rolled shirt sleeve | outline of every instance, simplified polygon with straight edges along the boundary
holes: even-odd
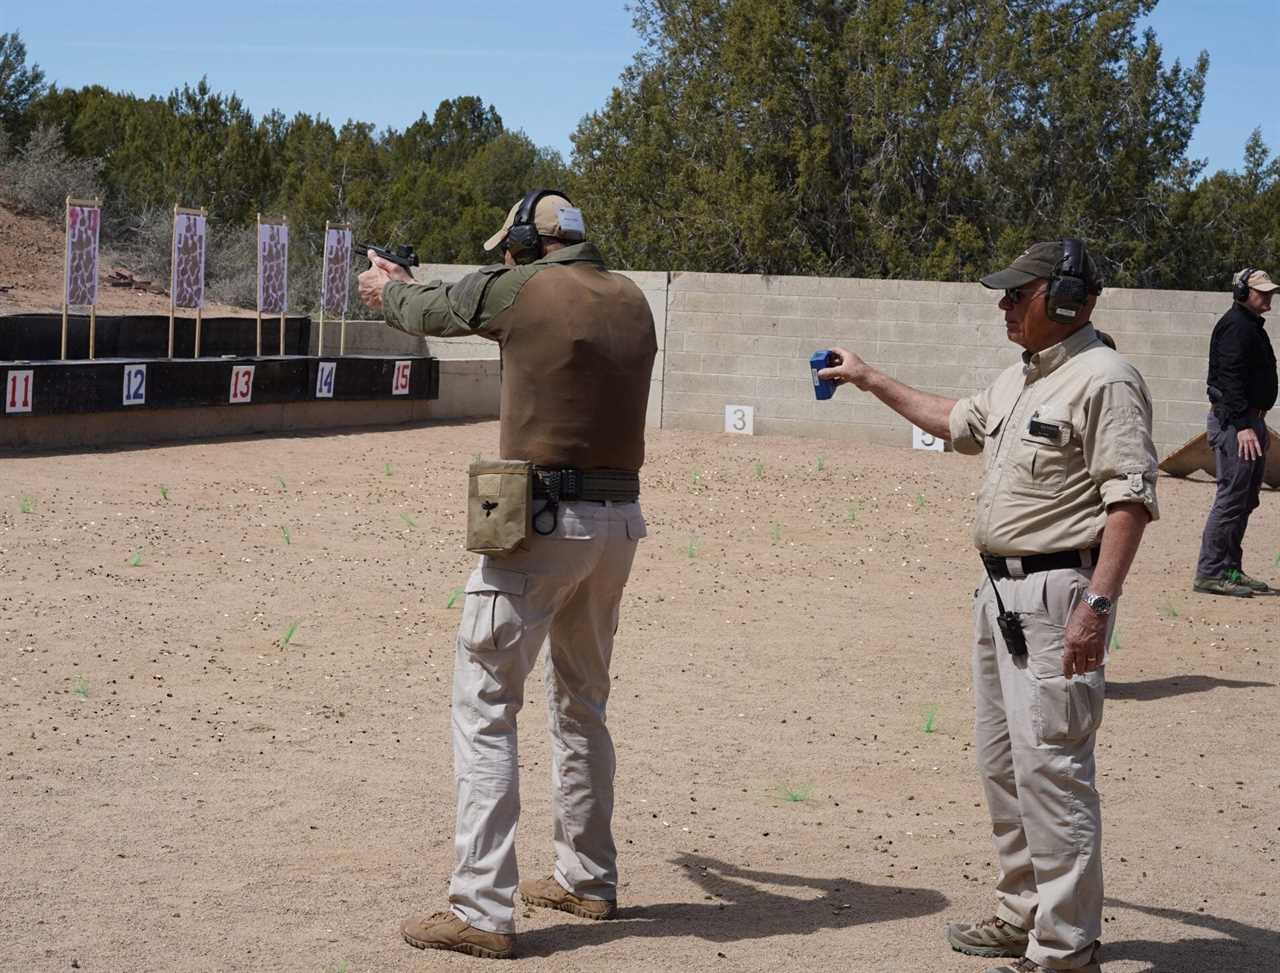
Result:
[[[1143,503],[1153,520],[1160,518],[1156,496],[1157,458],[1151,433],[1152,409],[1150,397],[1143,385],[1127,381],[1111,381],[1100,384],[1094,391],[1088,406],[1094,420],[1087,424],[1084,440],[1085,456],[1090,475],[1098,486],[1105,508],[1120,502]]]
[[[955,451],[962,454],[971,455],[982,453],[985,444],[988,409],[988,394],[986,390],[976,395],[960,399],[954,405],[949,415],[950,440]]]

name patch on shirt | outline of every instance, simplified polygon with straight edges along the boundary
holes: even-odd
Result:
[[[1065,445],[1070,440],[1071,432],[1069,425],[1056,422],[1049,422],[1033,417],[1028,422],[1028,433],[1031,437],[1061,446]]]

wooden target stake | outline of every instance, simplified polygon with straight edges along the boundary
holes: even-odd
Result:
[[[203,302],[205,281],[203,277],[203,266],[202,268],[201,291],[201,300],[196,309],[194,340],[194,358],[200,358]],[[205,230],[204,244],[207,252],[208,231],[207,226],[207,209],[202,206],[198,212],[204,222]]]
[[[258,294],[256,320],[256,332],[255,357],[261,357],[262,351],[262,271],[261,214],[257,212],[256,217],[257,229],[255,237],[255,246],[257,253],[257,282]]]
[[[279,354],[281,357],[285,356],[285,331],[287,307],[283,305],[280,312],[279,329]],[[284,269],[284,273],[287,281],[288,270],[287,265],[287,244],[286,246],[286,260]],[[287,228],[287,215],[282,217],[282,225]],[[286,286],[286,296],[287,294],[287,284]]]
[[[175,323],[177,268],[177,226],[176,221],[179,211],[179,205],[175,202],[173,209],[173,217],[171,221],[171,277],[168,337],[168,358],[173,359],[175,346]]]
[[[324,249],[324,257],[322,261],[322,275],[319,316],[317,350],[317,357],[323,357],[324,320],[327,279],[327,272],[328,238],[331,225],[330,221],[326,220],[323,242]]]
[[[67,288],[69,280],[70,266],[70,246],[69,242],[70,230],[69,213],[73,198],[69,195],[65,199],[64,216],[64,267],[64,277],[62,301],[62,313],[60,347],[60,357],[64,362],[67,357],[68,333],[68,319]]]

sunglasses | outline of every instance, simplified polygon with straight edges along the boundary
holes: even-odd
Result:
[[[1024,296],[1028,298],[1038,296],[1040,290],[1030,294],[1024,294],[1024,287],[1004,288],[1004,297],[1012,305],[1018,305],[1024,298]]]

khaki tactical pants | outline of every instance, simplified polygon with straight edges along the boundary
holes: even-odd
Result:
[[[499,558],[484,556],[469,579],[457,641],[452,706],[453,739],[457,790],[456,861],[449,894],[452,911],[478,929],[502,933],[514,932],[513,899],[519,881],[514,841],[520,807],[516,727],[526,679],[545,643],[545,681],[551,731],[555,877],[564,888],[584,898],[616,899],[616,851],[611,831],[615,754],[606,722],[610,661],[622,594],[645,523],[638,503],[563,502],[559,508],[559,524],[551,536],[530,535],[527,550]]]
[[[1088,585],[1090,569],[1063,569],[996,581],[1006,610],[1021,612],[1029,653],[1021,659],[1010,655],[996,624],[997,605],[988,579],[975,595],[973,671],[978,767],[992,821],[994,849],[998,858],[997,916],[1029,932],[1028,958],[1049,969],[1069,969],[1087,964],[1101,932],[1103,894],[1100,799],[1095,786],[1094,742],[1103,711],[1105,680],[1102,668],[1068,680],[1061,672],[1065,626]]]

